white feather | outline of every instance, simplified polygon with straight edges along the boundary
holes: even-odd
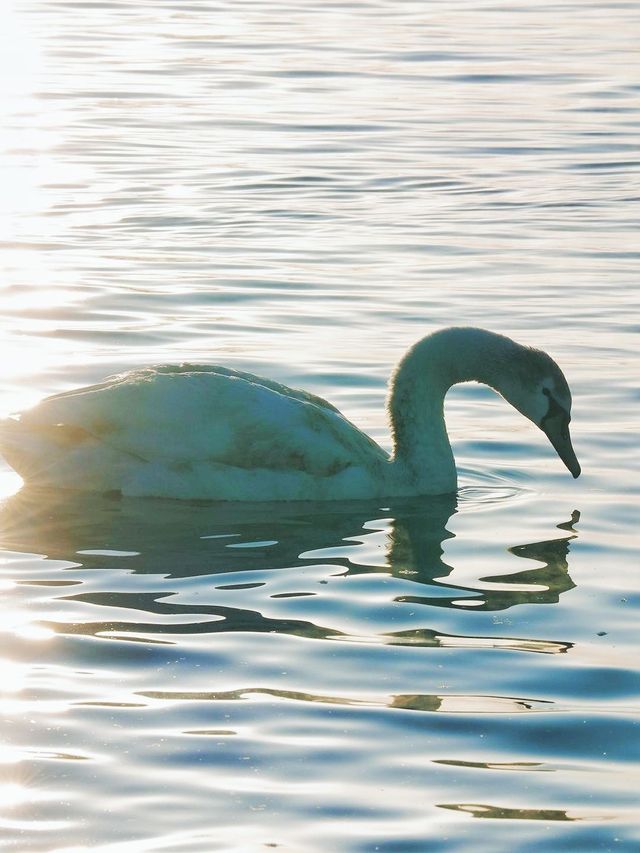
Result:
[[[396,451],[393,458],[323,399],[258,376],[214,365],[167,365],[136,370],[110,378],[98,385],[52,396],[17,418],[8,418],[0,424],[0,449],[7,460],[26,481],[42,485],[93,491],[117,491],[129,495],[228,500],[312,500],[363,498],[455,491],[455,469],[442,417],[442,398],[454,380],[456,361],[470,346],[475,360],[506,347],[526,350],[508,339],[478,330],[453,329],[426,338],[409,352],[391,381],[390,406]],[[445,365],[450,374],[443,382]]]

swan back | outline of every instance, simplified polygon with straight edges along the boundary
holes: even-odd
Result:
[[[0,444],[7,459],[27,480],[83,488],[79,480],[95,479],[104,490],[119,488],[130,494],[149,487],[150,476],[157,482],[153,489],[171,493],[181,479],[180,491],[196,490],[192,496],[231,497],[248,490],[242,499],[269,499],[260,492],[270,487],[267,477],[263,487],[245,472],[269,471],[274,492],[309,489],[310,478],[329,479],[351,468],[387,459],[383,451],[328,403],[317,396],[254,375],[214,365],[166,365],[118,375],[96,386],[51,396],[16,420],[9,419],[0,431]],[[288,486],[282,486],[275,475],[286,475]],[[156,485],[161,473],[167,485]],[[233,484],[242,479],[242,490]]]

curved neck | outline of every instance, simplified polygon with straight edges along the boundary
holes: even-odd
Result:
[[[456,487],[456,469],[444,419],[444,398],[449,388],[455,384],[468,381],[482,382],[500,391],[500,382],[507,366],[517,355],[518,344],[506,337],[475,328],[450,328],[435,333],[425,338],[412,347],[399,364],[390,383],[389,407],[394,448],[392,460],[404,479],[419,491],[424,487],[430,490],[454,491]]]

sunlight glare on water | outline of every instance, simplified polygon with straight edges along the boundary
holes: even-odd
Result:
[[[0,461],[0,710],[0,845],[10,851],[233,850],[357,851],[636,850],[640,847],[638,568],[638,154],[638,4],[535,0],[490,4],[375,0],[342,4],[231,2],[13,0],[0,11],[4,44],[0,57],[0,415],[16,412],[45,397],[139,365],[186,360],[227,364],[321,394],[388,450],[386,379],[406,349],[425,334],[450,325],[480,325],[550,352],[566,373],[573,395],[572,435],[584,474],[574,482],[540,432],[484,385],[460,385],[447,395],[446,416],[461,478],[458,497],[330,503],[207,504],[21,488],[21,478]]]

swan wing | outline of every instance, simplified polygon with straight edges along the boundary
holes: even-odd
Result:
[[[387,455],[377,444],[348,421],[330,404],[318,397],[251,374],[213,365],[168,365],[138,370],[110,378],[101,384],[52,396],[21,416],[20,426],[43,433],[50,430],[57,443],[71,444],[89,441],[140,460],[175,467],[186,466],[205,461],[239,468],[302,472],[315,476],[331,476],[352,465],[368,465],[374,459],[386,459]]]

